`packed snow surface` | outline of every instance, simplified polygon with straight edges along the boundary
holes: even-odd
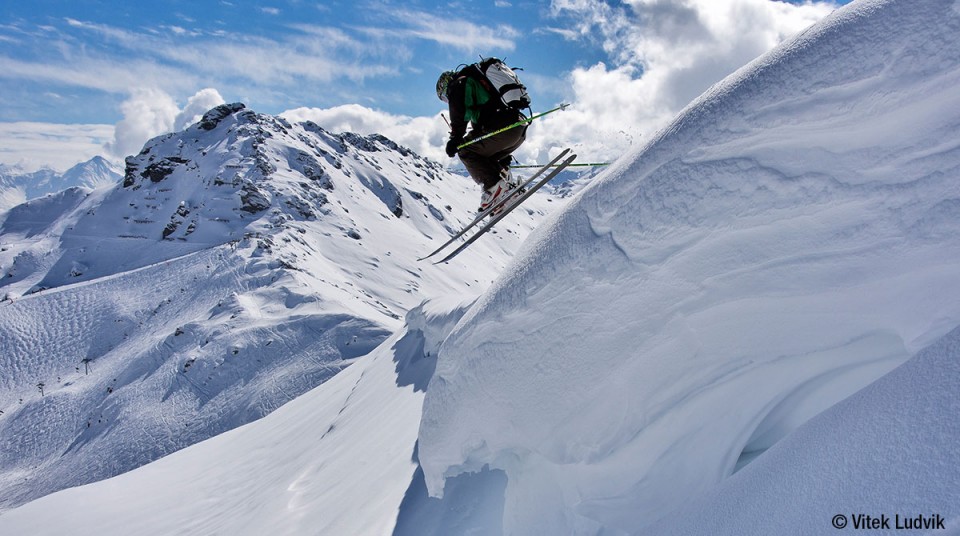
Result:
[[[445,342],[424,403],[418,456],[430,494],[439,498],[454,477],[500,470],[506,475],[502,531],[507,534],[613,534],[638,532],[716,485],[817,414],[869,384],[960,325],[960,71],[960,13],[954,0],[855,2],[711,88],[644,147],[620,160],[532,235],[511,266],[469,312]],[[950,472],[954,510],[941,515],[960,516],[960,484]],[[930,409],[955,428],[957,413],[950,406]],[[905,486],[923,473],[896,472]],[[899,401],[885,398],[877,412],[892,411]],[[823,478],[843,479],[843,468],[831,468]],[[913,434],[907,422],[887,433]],[[851,497],[862,490],[849,488],[835,498]],[[877,464],[903,463],[884,457]]]

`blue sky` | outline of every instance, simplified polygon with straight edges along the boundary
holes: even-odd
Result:
[[[277,114],[298,110],[291,115],[358,131],[387,130],[386,134],[429,156],[440,157],[444,127],[436,115],[444,109],[433,93],[437,73],[482,55],[498,55],[519,68],[539,110],[567,100],[581,111],[567,114],[554,138],[541,140],[527,155],[534,159],[571,136],[597,137],[611,133],[616,140],[595,148],[596,157],[607,157],[663,122],[711,84],[846,2],[777,2],[770,0],[558,0],[533,2],[513,0],[447,2],[371,0],[315,2],[303,0],[248,1],[244,0],[66,1],[36,0],[28,2],[4,1],[0,7],[0,143],[0,162],[43,160],[44,124],[53,133],[68,130],[82,137],[81,125],[94,125],[85,155],[101,145],[116,158],[157,134],[180,126],[177,122],[211,103],[241,101],[259,112]],[[597,95],[611,95],[606,109]],[[21,144],[27,136],[35,143]]]
[[[575,66],[602,60],[605,55],[597,45],[566,40],[549,27],[563,24],[563,16],[551,16],[548,2],[465,2],[458,4],[431,2],[313,2],[301,1],[251,2],[242,0],[130,2],[81,1],[4,2],[0,40],[0,52],[23,76],[0,75],[0,121],[115,122],[121,118],[120,104],[135,76],[182,99],[203,87],[216,87],[227,100],[249,100],[260,111],[273,114],[298,106],[326,107],[352,102],[410,116],[433,113],[438,105],[432,93],[437,73],[482,54],[502,56],[540,77],[549,78]],[[52,74],[29,66],[67,66]],[[115,80],[87,80],[99,70]],[[275,58],[289,63],[281,66],[266,66]],[[130,80],[114,70],[128,69]]]

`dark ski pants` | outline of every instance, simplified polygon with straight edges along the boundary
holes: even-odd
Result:
[[[509,165],[509,157],[525,140],[526,125],[523,125],[503,132],[465,147],[458,152],[460,158],[473,180],[488,189],[498,182],[502,170]],[[479,138],[482,132],[474,136]]]

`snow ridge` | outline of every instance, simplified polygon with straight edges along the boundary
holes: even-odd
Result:
[[[420,460],[430,494],[437,497],[457,474],[501,469],[507,476],[503,533],[635,533],[721,481],[816,414],[878,378],[960,324],[960,244],[958,231],[960,98],[960,22],[950,1],[917,3],[885,0],[853,3],[712,88],[644,147],[620,160],[536,231],[502,278],[478,302],[443,344],[435,376],[426,395],[420,438]]]

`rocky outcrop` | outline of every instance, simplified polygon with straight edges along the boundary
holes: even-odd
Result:
[[[205,113],[199,122],[199,128],[206,130],[212,130],[225,118],[246,108],[243,103],[232,103],[230,104],[224,104],[216,107]]]
[[[246,183],[240,193],[241,199],[241,205],[240,210],[253,214],[258,213],[270,207],[270,200],[269,195],[252,183]]]

